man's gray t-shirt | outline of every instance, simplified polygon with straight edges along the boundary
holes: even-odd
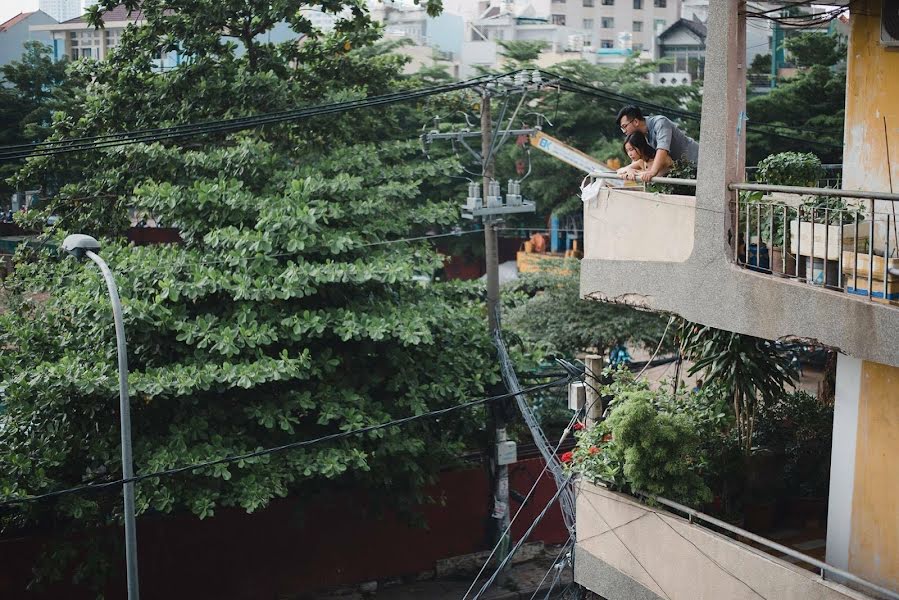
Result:
[[[654,115],[646,118],[647,128],[647,140],[653,148],[667,150],[674,161],[686,159],[694,163],[698,162],[699,143],[689,137],[670,120],[666,117],[661,115]]]

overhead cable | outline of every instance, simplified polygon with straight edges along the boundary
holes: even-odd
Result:
[[[241,454],[183,466],[95,484],[78,486],[35,495],[16,498],[12,497],[0,499],[0,508],[16,505],[39,502],[47,499],[77,494],[95,492],[121,486],[127,483],[136,483],[149,479],[172,476],[220,465],[243,461],[250,459],[346,438],[401,425],[416,421],[437,417],[460,410],[512,397],[512,392],[500,395],[477,399],[453,406],[403,418],[384,423],[331,434],[311,439],[294,442]],[[525,389],[520,393],[527,393],[568,384],[569,377]]]

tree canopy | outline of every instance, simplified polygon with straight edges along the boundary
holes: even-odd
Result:
[[[15,179],[46,190],[46,208],[29,212],[21,221],[41,234],[32,247],[20,250],[14,274],[2,284],[6,312],[0,314],[0,488],[3,496],[28,495],[120,477],[115,338],[106,290],[96,270],[54,251],[63,235],[74,232],[97,235],[121,289],[129,351],[135,470],[138,475],[420,414],[482,396],[498,380],[478,285],[426,282],[443,261],[428,242],[402,241],[457,223],[458,213],[451,176],[460,169],[454,158],[423,158],[414,137],[422,115],[408,105],[166,142],[153,142],[29,159]],[[242,115],[399,90],[414,84],[399,75],[403,60],[362,46],[378,31],[361,17],[359,30],[322,34],[288,52],[261,46],[255,60],[209,39],[210,18],[244,16],[251,23],[271,21],[274,8],[289,9],[287,2],[192,3],[197,10],[172,15],[150,0],[143,3],[147,29],[129,28],[109,62],[78,61],[69,66],[72,80],[88,82],[64,97],[53,116],[51,140]],[[229,505],[254,512],[275,498],[335,485],[357,485],[401,509],[421,501],[421,487],[466,446],[478,443],[484,411],[468,410],[459,416],[386,429],[363,436],[210,468],[189,475],[148,479],[137,486],[138,514],[187,511],[204,518]],[[6,532],[39,523],[75,528],[120,518],[120,500],[114,495],[69,496],[0,513],[0,525]],[[180,231],[181,244],[133,246],[120,236],[131,220],[144,214]],[[194,55],[178,69],[160,75],[150,65],[163,32]],[[214,3],[235,14],[204,14]]]

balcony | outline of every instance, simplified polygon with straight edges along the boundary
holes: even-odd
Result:
[[[687,517],[647,505],[628,495],[612,492],[601,486],[582,481],[578,486],[576,505],[577,539],[575,554],[575,581],[608,600],[671,600],[724,599],[857,600],[869,598],[899,598],[896,593],[869,583],[799,552],[661,498],[655,499]],[[820,570],[813,572],[793,563],[803,563]],[[837,583],[836,578],[845,581],[847,585]],[[717,532],[700,523],[716,527]]]
[[[899,367],[899,310],[892,304],[899,299],[899,259],[884,260],[899,249],[899,227],[892,202],[899,201],[899,194],[860,192],[820,188],[794,188],[743,183],[731,185],[717,196],[656,195],[636,188],[605,188],[584,206],[584,258],[581,275],[582,296],[679,314],[690,321],[768,339],[800,338],[831,346],[858,358]],[[661,182],[696,187],[697,181],[657,179]],[[808,198],[826,198],[817,204]]]

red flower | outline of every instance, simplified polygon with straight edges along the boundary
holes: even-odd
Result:
[[[599,453],[600,451],[600,449],[596,446],[591,446],[589,449],[589,454],[594,455]]]
[[[611,441],[614,439],[613,435],[609,433],[610,434],[606,434],[602,437],[602,441],[607,442],[607,441]]]
[[[571,462],[573,458],[573,455],[571,451],[566,451],[568,452],[563,453],[560,458],[561,462],[566,463]]]
[[[585,429],[585,425],[582,423],[578,421],[573,426],[573,430],[578,431]]]

